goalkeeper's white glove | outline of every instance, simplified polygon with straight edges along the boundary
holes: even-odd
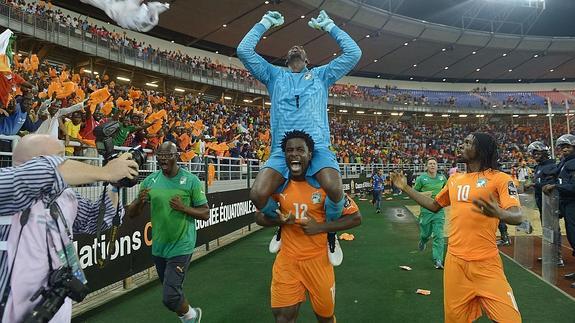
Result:
[[[267,28],[265,29],[269,29],[273,27],[277,27],[283,24],[284,22],[284,18],[279,11],[269,11],[261,18],[263,19],[259,22],[262,24]]]
[[[324,10],[321,10],[320,13],[317,18],[311,18],[311,19],[308,23],[308,25],[312,28],[320,30],[323,30],[329,33],[331,30],[335,25],[334,21],[330,18]]]

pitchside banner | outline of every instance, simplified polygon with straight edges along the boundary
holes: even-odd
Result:
[[[152,228],[149,214],[143,214],[133,218],[126,217],[118,232],[115,251],[106,262],[104,268],[100,268],[97,263],[96,257],[102,255],[108,249],[104,242],[99,245],[95,235],[79,234],[75,236],[75,245],[81,265],[87,277],[89,288],[94,291],[119,281],[153,266],[153,262],[151,254],[152,234]],[[210,208],[210,218],[206,221],[195,220],[198,232],[196,247],[216,239],[254,222],[255,207],[249,199],[249,189],[238,190],[206,194]],[[105,234],[101,240],[106,241],[107,237]]]
[[[352,178],[342,179],[344,191],[349,194],[355,194],[365,189],[371,188],[371,184],[370,180],[367,176],[363,174],[356,178]]]

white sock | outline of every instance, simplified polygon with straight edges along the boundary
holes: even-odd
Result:
[[[179,317],[182,321],[183,322],[187,321],[186,320],[194,319],[197,317],[197,313],[190,305],[188,311],[188,312],[184,314],[185,315]]]

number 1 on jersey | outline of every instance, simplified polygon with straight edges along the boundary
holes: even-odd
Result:
[[[470,189],[470,185],[458,185],[457,188],[457,200],[460,201],[467,201],[469,197]]]
[[[295,218],[301,220],[306,219],[307,212],[308,208],[307,204],[305,204],[293,203],[295,210]]]

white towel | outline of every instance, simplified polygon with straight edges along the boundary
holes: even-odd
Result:
[[[142,32],[146,32],[150,30],[158,24],[160,14],[169,9],[169,4],[157,2],[142,3],[142,0],[82,0],[80,1],[96,7],[102,10],[121,27]]]

